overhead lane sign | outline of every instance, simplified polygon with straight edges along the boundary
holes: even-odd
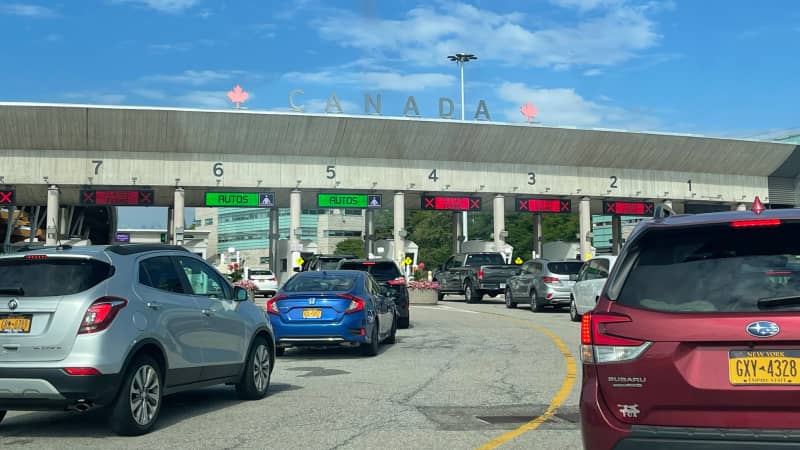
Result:
[[[122,206],[152,206],[154,203],[154,190],[92,190],[84,189],[80,191],[79,204],[85,205]]]
[[[550,198],[546,199],[540,198],[521,198],[517,197],[515,201],[515,210],[518,212],[543,213],[572,213],[571,200],[567,199],[556,199]]]
[[[382,207],[382,196],[370,194],[332,193],[318,193],[318,208],[368,209],[377,209]]]
[[[242,207],[265,208],[271,208],[275,206],[275,192],[205,192],[205,207]]]
[[[459,211],[481,211],[481,197],[457,196],[429,196],[423,195],[421,198],[421,208],[424,210],[436,210]]]
[[[654,202],[641,202],[619,201],[615,201],[603,200],[603,213],[607,214],[639,216],[652,216],[654,213]]]

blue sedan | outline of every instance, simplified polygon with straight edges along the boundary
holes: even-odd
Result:
[[[287,347],[298,346],[326,346],[330,345],[359,346],[365,356],[377,355],[379,342],[394,344],[397,326],[397,313],[395,303],[387,294],[385,289],[367,272],[342,270],[340,271],[300,272],[290,279],[267,304],[267,310],[275,336],[277,355],[282,355]]]

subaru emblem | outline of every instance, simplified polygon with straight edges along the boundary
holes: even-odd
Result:
[[[14,310],[16,310],[18,306],[18,301],[16,298],[12,298],[8,303],[8,308],[13,311]]]
[[[777,335],[780,331],[779,327],[776,323],[769,321],[756,321],[758,322],[753,322],[747,325],[746,329],[747,333],[752,336],[761,338],[770,337]]]
[[[308,300],[308,304],[311,305],[315,305],[316,301],[316,299],[314,298],[309,298]]]

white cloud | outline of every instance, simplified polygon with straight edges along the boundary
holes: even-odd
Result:
[[[604,127],[630,129],[655,129],[660,125],[656,118],[615,106],[591,101],[584,98],[571,88],[556,88],[552,89],[529,87],[521,83],[504,82],[498,89],[498,94],[500,98],[514,105],[522,105],[529,101],[538,109],[539,113],[534,120],[543,124],[559,126],[594,127]],[[521,122],[525,120],[519,111],[519,106],[503,110],[506,119],[512,122]]]
[[[529,66],[566,68],[576,65],[589,65],[604,66],[616,64],[632,58],[642,51],[656,45],[660,38],[655,29],[656,25],[646,16],[653,8],[621,4],[574,24],[545,27],[529,26],[521,13],[501,14],[461,3],[441,2],[433,6],[422,6],[412,9],[402,19],[367,19],[348,11],[335,10],[313,21],[322,37],[346,47],[356,48],[383,59],[398,59],[409,63],[426,66],[447,64],[446,55],[466,49],[476,54],[482,60],[496,61],[513,66]]]
[[[212,70],[188,70],[179,74],[169,75],[155,75],[144,77],[143,81],[183,84],[187,84],[195,86],[199,86],[219,81],[227,80],[231,80],[237,77],[243,77],[248,75],[247,72],[239,70],[220,71]]]
[[[550,3],[566,8],[574,8],[583,11],[589,11],[603,7],[614,6],[623,2],[620,0],[550,0]]]
[[[151,89],[136,89],[132,91],[133,94],[147,99],[154,100],[162,100],[167,98],[167,95],[163,91]]]
[[[160,44],[153,44],[149,45],[149,49],[153,50],[157,52],[182,51],[189,51],[192,47],[192,43],[162,43]]]
[[[112,0],[116,3],[131,3],[138,4],[165,13],[180,13],[194,6],[200,0]]]
[[[227,97],[225,91],[216,91],[199,90],[195,91],[191,91],[174,98],[178,105],[184,107],[214,109],[230,109],[234,106]],[[251,92],[249,100],[253,100],[253,96]]]
[[[78,101],[91,104],[103,104],[120,105],[128,96],[124,94],[105,93],[84,91],[78,92],[71,92],[63,94],[64,98],[69,100]]]
[[[393,91],[420,91],[429,88],[437,88],[451,86],[456,83],[455,76],[437,73],[425,73],[403,74],[392,72],[356,72],[327,70],[319,72],[291,72],[283,75],[283,78],[289,81],[337,86],[338,85],[355,85],[364,89],[369,89]]]
[[[591,77],[592,76],[597,76],[603,74],[603,71],[599,69],[590,69],[586,71],[582,74],[585,76]]]
[[[13,3],[5,5],[0,5],[0,14],[21,16],[28,17],[52,17],[56,15],[55,11],[49,8],[43,7],[38,5],[17,3]]]

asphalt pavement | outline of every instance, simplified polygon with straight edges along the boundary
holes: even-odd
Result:
[[[40,412],[10,412],[0,427],[0,449],[83,448],[182,448],[205,449],[244,448],[307,449],[473,449],[478,448],[581,449],[577,404],[580,385],[580,369],[576,359],[579,342],[579,324],[570,322],[566,311],[533,313],[528,308],[506,309],[501,296],[478,304],[466,304],[456,297],[433,306],[412,306],[412,328],[398,331],[397,344],[382,346],[378,357],[361,357],[357,349],[290,349],[276,363],[269,396],[259,401],[239,402],[232,387],[215,387],[178,394],[166,398],[156,429],[145,437],[117,437],[107,428],[103,410],[86,413]]]

